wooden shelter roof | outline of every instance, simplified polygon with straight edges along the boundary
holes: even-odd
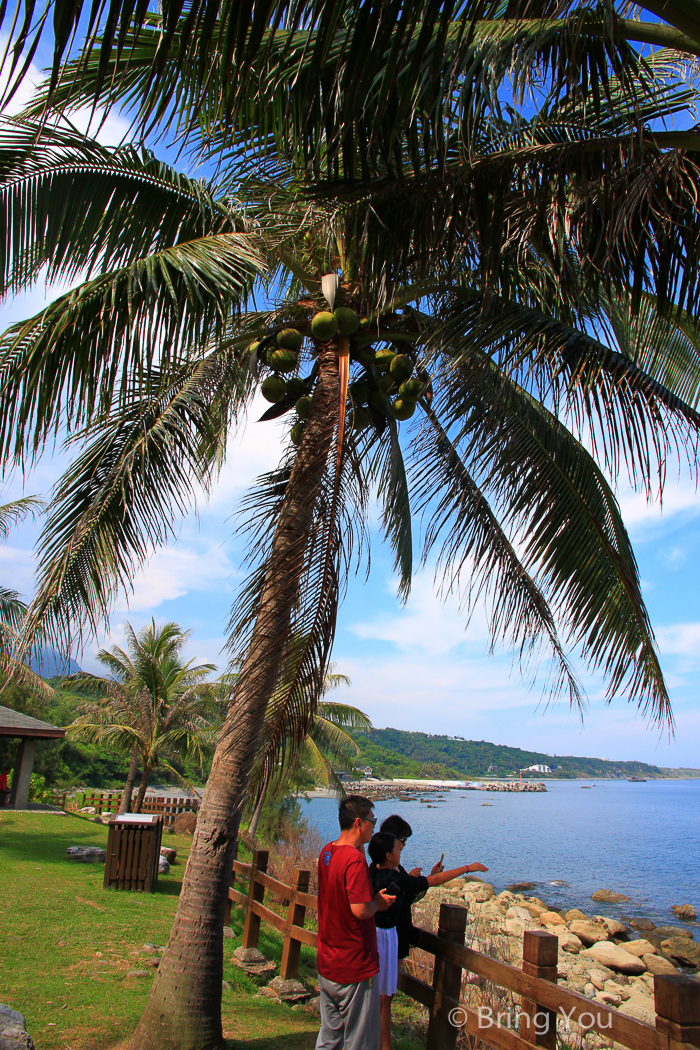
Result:
[[[61,728],[6,707],[0,706],[0,736],[23,738],[55,738],[59,739],[65,737],[65,729]]]

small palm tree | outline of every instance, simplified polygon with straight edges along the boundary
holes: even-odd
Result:
[[[127,651],[115,646],[108,650],[100,650],[96,658],[110,673],[110,678],[83,673],[72,676],[66,681],[85,690],[105,694],[97,700],[85,703],[82,715],[68,727],[68,735],[93,742],[108,743],[131,754],[131,762],[119,812],[128,812],[139,761],[143,770],[134,812],[140,812],[150,775],[160,763],[169,767],[167,760],[184,753],[201,759],[214,748],[215,733],[211,716],[216,711],[215,685],[204,680],[216,669],[214,664],[192,665],[192,660],[184,664],[180,653],[190,634],[171,622],[157,628],[153,620],[136,635],[130,624],[126,623]]]
[[[350,734],[350,730],[366,733],[372,729],[372,724],[367,715],[355,707],[331,701],[321,700],[302,740],[295,740],[293,733],[293,705],[287,706],[286,713],[291,738],[288,742],[287,760],[285,764],[279,763],[277,777],[273,771],[275,767],[271,759],[276,753],[260,755],[252,781],[257,784],[257,801],[248,828],[249,837],[255,838],[260,817],[269,788],[275,781],[277,789],[290,780],[297,768],[302,767],[312,774],[316,780],[342,794],[344,789],[333,767],[333,763],[350,764],[361,752]],[[352,684],[348,676],[335,673],[332,663],[324,677],[322,696],[339,686]]]

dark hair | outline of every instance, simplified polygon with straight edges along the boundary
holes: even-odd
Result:
[[[409,838],[412,834],[412,828],[403,818],[396,814],[392,814],[383,821],[380,827],[380,832],[390,834],[398,838]]]
[[[374,808],[372,801],[363,796],[357,795],[351,795],[343,797],[339,804],[338,817],[341,830],[346,830],[352,827],[357,818],[367,818]]]
[[[384,863],[387,855],[393,851],[396,841],[396,837],[392,834],[380,831],[374,834],[368,845],[368,853],[374,866]]]

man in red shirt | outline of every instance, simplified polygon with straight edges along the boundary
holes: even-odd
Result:
[[[390,907],[396,899],[382,890],[373,895],[363,848],[372,836],[376,822],[371,801],[361,796],[354,795],[343,798],[339,807],[340,836],[323,847],[318,864],[318,932],[317,961],[320,987],[321,1025],[315,1050],[378,1050],[380,1043],[380,1025],[378,985],[373,979],[379,971],[374,914]]]

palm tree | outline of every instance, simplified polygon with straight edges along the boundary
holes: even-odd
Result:
[[[193,661],[183,662],[181,652],[191,633],[181,631],[179,625],[171,622],[157,628],[154,620],[137,634],[126,622],[127,650],[114,645],[110,650],[100,649],[97,660],[108,670],[110,677],[100,677],[83,672],[66,679],[66,684],[77,686],[83,691],[106,694],[96,701],[85,703],[82,715],[68,727],[68,735],[98,743],[107,743],[130,754],[131,760],[119,813],[129,812],[139,760],[142,768],[139,790],[134,810],[140,813],[151,773],[162,763],[179,755],[193,755],[202,760],[205,754],[213,749],[215,733],[211,719],[216,707],[213,685],[204,681],[216,668],[211,663],[192,666]]]
[[[605,678],[609,697],[622,693],[663,722],[671,713],[633,554],[610,483],[623,465],[649,492],[671,442],[692,450],[697,431],[698,349],[692,314],[698,291],[693,147],[698,136],[655,129],[692,100],[692,89],[649,74],[629,40],[661,41],[668,27],[572,14],[554,21],[548,4],[421,5],[329,4],[305,7],[303,24],[272,3],[243,27],[224,3],[209,22],[203,1],[180,17],[171,8],[99,41],[63,70],[53,101],[128,102],[140,127],[178,127],[184,143],[218,164],[218,181],[194,182],[142,151],[107,151],[65,126],[22,121],[6,127],[0,158],[7,232],[1,288],[23,287],[47,264],[50,277],[88,273],[75,290],[6,335],[0,350],[0,453],[4,460],[39,449],[58,428],[81,452],[57,487],[40,547],[40,577],[25,636],[40,624],[64,644],[81,629],[93,630],[114,596],[222,462],[230,425],[268,374],[268,353],[282,329],[293,327],[303,338],[295,369],[307,396],[279,470],[262,480],[249,503],[254,569],[231,618],[231,650],[242,668],[213,762],[174,927],[132,1047],[219,1047],[223,914],[238,823],[268,711],[274,712],[271,757],[290,744],[284,716],[291,705],[296,742],[305,738],[319,698],[353,546],[362,542],[366,499],[377,488],[403,594],[411,582],[415,520],[425,517],[424,558],[434,558],[446,587],[488,603],[492,640],[512,645],[524,668],[545,644],[553,694],[583,703],[568,653],[572,648]],[[498,93],[509,73],[524,88],[533,69],[550,88],[534,117],[503,106]],[[417,400],[397,407],[384,352],[399,347],[415,375]],[[320,336],[311,319],[328,305],[353,310],[368,323],[357,333]],[[266,282],[270,310],[247,309],[256,279]],[[291,385],[269,413],[292,411],[300,389]],[[583,97],[591,75],[600,89],[593,106]],[[678,308],[666,321],[658,311],[670,301]]]
[[[284,714],[290,739],[284,763],[277,758],[276,731],[270,731],[275,712],[268,709],[267,724],[263,730],[263,741],[251,779],[251,797],[256,800],[248,828],[248,835],[254,840],[265,800],[270,787],[274,786],[278,792],[284,783],[289,781],[298,767],[304,768],[314,776],[315,780],[341,794],[345,791],[331,763],[350,764],[361,752],[350,734],[350,730],[366,733],[372,729],[372,723],[365,713],[350,705],[319,699],[315,712],[308,725],[306,736],[300,740],[294,729],[295,704],[285,704]],[[341,685],[351,685],[350,679],[345,675],[334,672],[334,665],[330,665],[325,673],[321,697]],[[298,701],[304,706],[305,697],[301,690]]]

